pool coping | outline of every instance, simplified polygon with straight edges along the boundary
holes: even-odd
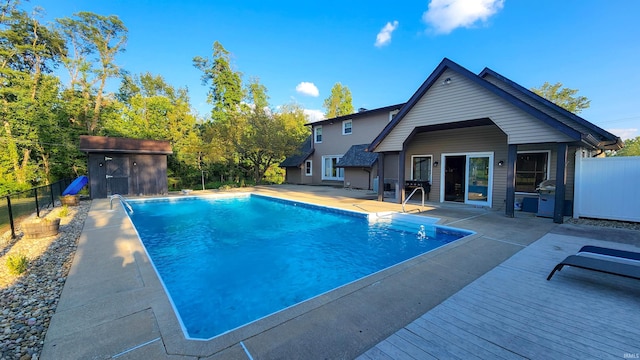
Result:
[[[58,311],[52,320],[41,359],[55,358],[63,348],[67,355],[74,342],[73,338],[77,333],[92,329],[92,325],[84,322],[95,320],[101,325],[113,324],[115,332],[122,327],[114,321],[124,319],[129,315],[149,310],[153,318],[151,336],[133,337],[129,343],[111,344],[95,351],[112,351],[109,355],[133,352],[149,345],[161,342],[167,354],[202,357],[215,355],[223,358],[230,355],[251,352],[266,353],[261,347],[266,343],[273,343],[270,332],[277,337],[284,333],[295,333],[297,329],[305,329],[309,324],[300,324],[302,318],[315,318],[323,307],[327,307],[331,316],[354,317],[371,317],[369,306],[363,306],[363,314],[358,314],[358,301],[362,301],[363,293],[393,293],[395,284],[406,282],[401,275],[420,273],[426,263],[444,253],[450,253],[486,236],[476,233],[343,286],[209,340],[191,340],[184,337],[179,321],[148,257],[145,252],[140,252],[141,244],[133,226],[121,207],[107,211],[107,201],[95,200],[93,204],[80,241],[77,254],[64,290]],[[91,281],[92,273],[80,274],[84,258],[99,257],[104,248],[91,249],[92,245],[100,242],[104,246],[108,241],[126,245],[134,262],[135,274],[141,280],[132,286],[126,286],[114,294],[100,290],[95,291],[106,302],[113,301],[126,292],[135,297],[141,296],[148,300],[123,305],[127,308],[113,314],[107,313],[82,317],[93,308],[90,293],[104,282]],[[368,335],[371,339],[356,345],[348,353],[356,356],[399,326],[394,325],[387,329],[375,329]],[[64,302],[64,299],[79,291],[90,299]],[[328,306],[337,303],[356,303],[344,312],[336,311],[336,306]],[[68,321],[60,331],[56,329],[60,322]],[[521,248],[510,246],[511,251],[506,251],[509,255]],[[265,349],[268,354],[283,350]],[[411,313],[423,312],[423,305]],[[359,335],[355,333],[353,341],[359,342]],[[475,272],[466,282],[476,278]],[[113,278],[118,278],[123,274],[115,274]],[[95,267],[92,271],[103,271]],[[484,273],[484,267],[478,271]]]

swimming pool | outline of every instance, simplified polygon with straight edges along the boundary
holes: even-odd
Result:
[[[131,218],[175,308],[186,336],[193,339],[206,339],[214,337],[414,257],[470,234],[470,231],[434,226],[431,218],[399,214],[376,217],[358,213],[255,195],[246,194],[232,197],[186,197],[157,199],[131,202],[135,211]],[[421,239],[417,236],[422,224],[426,237]]]

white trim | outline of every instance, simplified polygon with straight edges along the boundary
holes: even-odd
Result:
[[[336,163],[344,156],[342,155],[326,155],[322,156],[322,170],[321,179],[324,180],[328,180],[343,181],[344,179],[344,168],[337,168],[337,172],[338,176],[334,177],[329,176],[325,176],[326,170],[325,165],[326,159],[336,159]],[[342,174],[342,176],[339,175]]]
[[[303,170],[305,174],[305,176],[312,176],[313,170],[313,166],[312,168],[313,162],[312,160],[306,160],[304,165],[304,169]],[[308,174],[307,172],[307,167],[309,170]]]
[[[427,157],[431,159],[430,166],[430,177],[428,180],[431,185],[433,183],[432,178],[433,180],[433,155],[429,154],[430,155],[412,155],[411,158],[411,162],[410,166],[411,170],[411,175],[410,173],[411,180],[416,180],[414,174],[414,167],[413,169],[414,162],[414,158],[416,157],[427,158]]]
[[[347,120],[342,121],[342,135],[351,135],[353,132],[353,123],[351,119]],[[346,124],[350,124],[351,125],[349,129],[351,130],[347,134],[346,129]]]
[[[445,180],[446,158],[448,156],[465,156],[465,177],[464,200],[465,204],[484,206],[491,208],[492,206],[493,179],[494,165],[494,152],[470,152],[466,153],[442,153],[441,156],[440,166],[441,170],[440,185],[440,203],[444,202],[445,193]],[[489,159],[487,201],[478,201],[468,200],[469,174],[469,158],[474,157],[488,157]]]
[[[391,111],[389,113],[389,122],[393,120],[394,116],[398,114],[399,110],[399,109]]]
[[[314,143],[322,143],[322,135],[323,137],[322,125],[319,125],[314,127]],[[317,140],[318,130],[320,131],[320,141]]]

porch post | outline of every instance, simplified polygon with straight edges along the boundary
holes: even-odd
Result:
[[[515,203],[515,169],[517,158],[517,145],[513,144],[509,144],[508,147],[507,170],[506,195],[506,206],[505,213],[507,217],[513,218],[515,215],[514,211]]]
[[[377,167],[378,185],[378,201],[384,201],[384,154],[382,153],[378,153],[377,157],[378,169]]]
[[[554,215],[553,219],[554,223],[563,224],[566,183],[566,168],[568,152],[568,147],[566,143],[559,143],[557,149],[557,156],[556,179],[556,187],[555,198]]]
[[[406,195],[404,190],[405,174],[405,160],[406,154],[404,148],[399,154],[398,175],[398,188],[399,194],[396,194],[399,205],[403,203]]]

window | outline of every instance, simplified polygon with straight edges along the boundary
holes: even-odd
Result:
[[[342,122],[342,135],[350,135],[352,132],[352,120],[346,120]]]
[[[541,152],[519,152],[518,155],[516,165],[516,183],[515,192],[522,192],[531,193],[536,192],[537,186],[543,181],[548,179],[548,163],[550,155],[550,151],[543,151]]]
[[[314,128],[315,136],[314,135],[315,143],[322,143],[322,126],[318,126]]]
[[[312,176],[312,160],[306,160],[305,163],[305,175],[308,176]]]
[[[340,155],[335,155],[331,156],[323,156],[322,175],[322,180],[344,180],[344,168],[337,168],[336,166],[342,156]]]
[[[413,180],[427,181],[432,182],[432,157],[429,155],[413,155],[412,158],[411,176]]]

